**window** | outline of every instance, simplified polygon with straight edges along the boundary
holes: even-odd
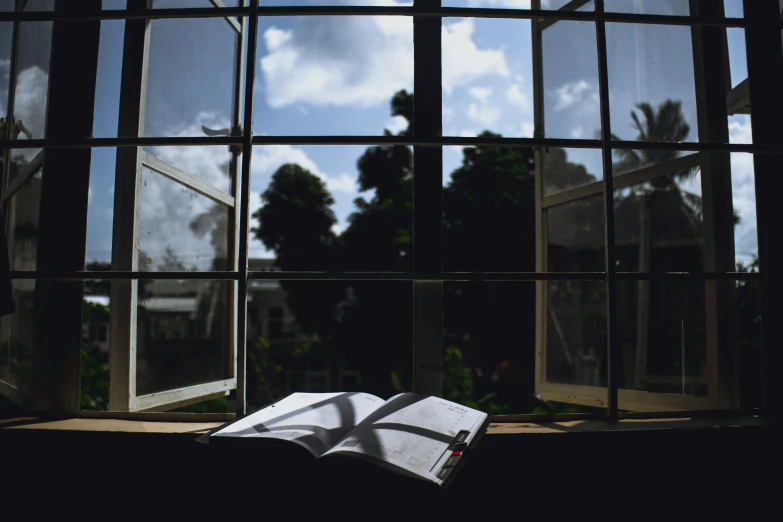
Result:
[[[759,407],[762,354],[777,334],[771,325],[761,342],[760,253],[770,222],[756,201],[779,156],[766,113],[751,119],[751,103],[777,107],[776,80],[752,59],[757,35],[780,30],[778,2],[744,13],[738,0],[646,1],[531,1],[529,8],[492,1],[394,1],[383,7],[320,2],[317,16],[306,6],[246,1],[29,1],[0,13],[0,131],[3,144],[2,208],[17,312],[0,320],[0,393],[25,406],[73,411],[92,408],[126,412],[176,410],[202,401],[219,411],[244,413],[294,391],[366,390],[386,396],[408,390],[444,395],[495,414],[698,410]],[[108,395],[81,401],[79,388]],[[79,368],[100,383],[74,380]],[[85,57],[70,75],[74,55]],[[769,52],[780,62],[780,45]]]

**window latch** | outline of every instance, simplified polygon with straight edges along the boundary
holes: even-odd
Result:
[[[14,120],[12,116],[7,118],[0,118],[0,137],[9,139],[10,140],[14,140],[18,139],[20,133],[24,134],[28,140],[32,139],[32,132],[23,124],[22,120]]]
[[[242,124],[238,124],[231,129],[227,128],[219,129],[212,129],[201,124],[201,128],[205,135],[212,137],[219,136],[241,137],[243,134]],[[233,144],[229,146],[230,152],[236,155],[241,154],[242,148],[242,144]]]

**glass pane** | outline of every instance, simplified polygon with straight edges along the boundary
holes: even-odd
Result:
[[[97,410],[104,411],[108,409],[109,395],[109,314],[110,297],[109,281],[85,281],[84,289],[81,360],[81,379],[80,400],[81,410]]]
[[[28,176],[27,180],[7,202],[3,212],[6,219],[6,235],[8,246],[9,264],[10,270],[31,271],[36,270],[39,217],[42,179],[42,169],[38,168],[32,175]]]
[[[155,280],[151,281],[138,281],[136,388],[137,395],[141,395],[229,378],[234,369],[230,359],[233,349],[229,345],[230,331],[233,327],[229,320],[232,298],[233,281],[173,280]]]
[[[544,136],[553,138],[596,139],[600,138],[600,104],[598,88],[597,47],[594,22],[559,21],[544,29],[542,33],[544,124]]]
[[[153,0],[153,9],[164,8],[168,9],[173,8],[200,8],[219,7],[211,0]],[[237,7],[239,4],[239,0],[218,0],[218,4],[222,4],[221,7]]]
[[[252,163],[249,242],[249,257],[274,258],[280,270],[291,271],[314,270],[355,270],[410,271],[412,266],[412,149],[404,146],[369,147],[353,146],[302,146],[254,146]]]
[[[50,11],[54,10],[54,0],[27,0],[24,6],[23,11]]]
[[[40,139],[45,137],[46,113],[47,109],[52,22],[24,22],[19,24],[19,39],[16,66],[17,75],[12,115],[15,121],[11,134],[11,139]],[[12,160],[24,164],[30,162],[41,149],[21,149],[12,153]]]
[[[533,163],[534,154],[532,149],[512,147],[443,147],[444,175],[443,202],[444,224],[444,270],[449,271],[535,271],[535,201],[534,197],[535,175]],[[461,153],[462,164],[456,166],[449,176],[446,170]]]
[[[603,180],[602,155],[601,150],[591,149],[566,149],[554,147],[544,150],[544,196],[548,196]]]
[[[632,13],[636,14],[657,15],[689,16],[689,0],[605,0],[605,12],[611,12]]]
[[[144,167],[142,173],[139,194],[139,215],[137,247],[139,257],[138,271],[196,271],[229,270],[233,263],[229,262],[229,241],[228,232],[229,216],[233,209],[199,194],[191,189]]]
[[[613,149],[613,159],[612,172],[615,177],[634,172],[646,168],[660,165],[664,165],[676,159],[691,155],[698,154],[691,151],[658,150],[620,149]],[[683,173],[684,175],[691,170],[686,169]]]
[[[271,6],[303,6],[314,5],[337,6],[376,6],[381,5],[385,7],[410,7],[412,3],[408,0],[388,0],[382,3],[377,2],[377,0],[260,0],[260,7]]]
[[[255,280],[250,282],[248,293],[247,338],[247,390],[248,412],[295,392],[359,391],[372,393],[384,398],[412,389],[412,309],[413,295],[411,282],[385,281],[346,282],[332,281],[283,281]],[[271,265],[271,259],[250,259],[251,270]]]
[[[117,137],[122,69],[125,26],[125,20],[102,20],[101,24],[94,110],[93,121],[93,137]]]
[[[606,386],[606,306],[605,283],[601,281],[550,281],[545,283],[547,288],[546,347],[545,373],[547,382],[588,386]]]
[[[31,403],[33,388],[33,358],[36,326],[35,321],[35,280],[13,280],[12,285],[12,296],[16,309],[16,313],[0,317],[0,381],[14,389],[9,395],[10,400],[25,405]]]
[[[443,133],[447,136],[475,136],[487,132],[508,137],[533,137],[533,83],[532,78],[531,25],[529,20],[489,19],[472,18],[464,19],[443,18],[442,45]]]
[[[15,9],[15,0],[4,0],[0,1],[0,11],[14,11]]]
[[[13,22],[4,22],[0,24],[0,118],[4,118],[7,116],[9,87],[10,77],[9,78],[12,49],[13,27]]]
[[[148,146],[143,149],[156,158],[181,171],[204,182],[222,192],[231,196],[234,180],[241,169],[241,157],[237,155],[235,159],[230,147],[224,146]]]
[[[445,282],[443,286],[444,364],[444,398],[491,414],[530,413],[542,405],[535,397],[534,383],[535,337],[535,282],[476,283],[460,282]]]
[[[762,355],[761,334],[760,281],[736,281],[737,309],[737,338],[738,358],[737,362],[740,386],[740,399],[742,407],[753,408],[762,406]],[[758,272],[758,262],[745,269],[750,272]]]
[[[732,192],[735,224],[734,231],[734,244],[736,260],[739,272],[758,265],[758,242],[756,212],[756,200],[753,155],[748,153],[730,153],[731,166]]]
[[[617,334],[620,351],[620,369],[619,384],[621,388],[682,395],[707,396],[707,355],[705,301],[705,283],[698,281],[618,281],[617,286]]]
[[[740,18],[744,17],[743,0],[723,0],[724,6],[724,13],[726,17],[733,17]]]
[[[116,148],[95,148],[91,150],[90,179],[88,198],[86,247],[85,266],[86,270],[110,270],[111,264],[114,205],[114,189],[116,161]]]
[[[603,194],[592,196],[551,207],[546,210],[547,258],[546,266],[548,272],[605,272],[605,239]]]
[[[230,134],[234,120],[236,55],[239,35],[224,18],[200,18],[196,19],[161,19],[151,21],[150,47],[144,136],[197,136]]]
[[[621,272],[701,272],[704,268],[704,250],[703,203],[701,189],[701,173],[697,168],[679,173],[657,177],[648,182],[615,191],[614,199],[615,217],[615,237],[617,270]]]
[[[390,109],[389,103],[400,90],[411,91],[413,86],[413,23],[411,17],[355,16],[322,16],[290,17],[277,16],[259,18],[258,60],[253,130],[255,135],[383,135],[386,128],[395,133],[405,129],[401,118],[413,108]]]
[[[445,7],[478,8],[490,8],[517,9],[526,10],[534,6],[532,0],[443,0],[441,5]],[[559,10],[573,0],[540,0],[540,8],[546,10]],[[589,0],[584,0],[584,6],[580,6],[578,10],[594,10],[593,2]]]
[[[611,126],[614,139],[675,142],[698,141],[698,127],[691,36],[691,28],[684,26],[671,26],[643,24],[606,23],[609,88],[611,94]]]

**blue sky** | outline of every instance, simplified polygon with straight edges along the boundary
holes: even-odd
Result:
[[[396,90],[412,88],[413,70],[412,20],[406,17],[271,17],[260,19],[253,130],[255,134],[283,135],[330,134],[382,134],[385,129],[399,131],[402,123],[389,115],[389,100]],[[533,87],[530,24],[525,20],[449,19],[443,21],[443,135],[472,136],[486,129],[508,136],[533,136]],[[203,135],[200,127],[222,128],[229,126],[232,112],[233,30],[224,19],[154,21],[145,133],[156,136]],[[698,140],[689,28],[675,26],[611,24],[607,27],[612,131],[623,139],[636,139],[629,115],[635,103],[646,101],[656,105],[668,98],[682,100],[684,114],[692,129],[688,141]],[[561,21],[544,31],[544,107],[546,136],[567,138],[596,138],[599,128],[595,31],[590,23]],[[323,179],[334,196],[339,230],[344,228],[355,197],[372,197],[356,191],[356,162],[365,146],[263,146],[254,149],[251,191],[251,211],[256,209],[272,174],[282,163],[297,162]],[[208,235],[195,236],[186,225],[213,203],[163,181],[156,173],[146,173],[145,197],[140,213],[147,236],[145,247],[159,255],[167,245],[193,265],[207,266],[214,253]],[[102,21],[94,130],[95,137],[116,136],[124,22]],[[113,149],[93,150],[88,227],[87,260],[110,260],[115,158]],[[743,219],[735,234],[738,256],[756,252],[752,162],[749,154],[732,154],[732,170],[735,204]],[[171,147],[148,150],[152,153],[225,191],[227,181],[219,167],[230,158],[226,146],[216,147]],[[729,42],[733,86],[746,77],[742,29],[730,29]],[[634,5],[629,11],[680,14],[682,1],[639,2],[615,0],[606,6]],[[571,149],[568,159],[583,163],[591,173],[601,178],[600,153],[592,150]],[[451,0],[443,5],[526,8],[526,0]],[[738,143],[750,142],[750,122],[748,116],[730,117],[731,140]],[[462,159],[459,146],[444,148],[444,185]],[[250,257],[270,256],[259,242],[250,242]],[[278,0],[271,5],[346,2]],[[394,0],[366,0],[353,3],[394,6]],[[726,2],[729,14],[741,13],[741,1]],[[685,190],[701,192],[694,181]],[[210,4],[203,0],[188,2],[192,5]]]

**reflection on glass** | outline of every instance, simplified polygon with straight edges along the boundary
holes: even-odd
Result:
[[[617,270],[623,272],[703,272],[704,255],[703,204],[701,193],[701,175],[697,169],[691,169],[680,173],[658,177],[648,182],[615,191],[614,203],[615,209],[615,237]]]
[[[143,167],[139,200],[139,216],[137,246],[139,258],[138,269],[142,271],[205,271],[229,269],[228,248],[228,218],[233,209],[212,200],[173,180]]]
[[[444,268],[448,271],[535,271],[535,202],[534,198],[535,176],[533,162],[534,154],[532,149],[512,147],[465,147],[462,151],[462,164],[451,173],[449,183],[443,188],[444,236]],[[456,151],[444,150],[444,159],[452,156]]]
[[[413,154],[411,148],[403,146],[302,146],[254,146],[251,182],[251,215],[248,241],[250,256],[276,258],[279,269],[284,271],[335,270],[410,271],[412,266],[412,226]]]
[[[8,131],[11,139],[40,139],[46,136],[45,132],[48,91],[49,57],[50,59],[52,22],[21,22],[19,26],[19,35],[18,52],[15,64],[17,74],[16,78],[15,93],[12,112],[13,124],[9,121],[5,124],[12,125]],[[30,163],[40,151],[40,149],[21,149],[11,153],[11,161],[21,166]],[[21,169],[13,169],[9,179],[13,181],[15,173],[21,172]]]
[[[530,413],[540,404],[535,400],[533,363],[535,356],[535,282],[445,282],[443,286],[444,362],[443,397],[461,404],[472,405],[490,414],[517,413]]]
[[[233,124],[233,111],[235,102],[235,87],[236,56],[239,37],[237,31],[223,18],[199,18],[195,19],[161,19],[151,21],[150,48],[144,136],[185,136],[230,135]]]
[[[618,281],[617,286],[617,333],[620,358],[619,387],[627,389],[683,395],[707,396],[707,357],[705,299],[705,283],[701,281]]]
[[[603,272],[605,268],[605,239],[603,194],[592,196],[551,207],[546,210],[547,230],[547,272]]]
[[[688,151],[658,150],[618,149],[613,150],[613,159],[612,170],[613,176],[619,176],[645,168],[659,165],[663,165],[681,157],[693,154],[699,154]],[[683,175],[691,171],[687,168],[683,173]]]
[[[81,410],[107,410],[109,401],[109,325],[110,285],[109,281],[84,281],[84,297],[82,309],[81,387],[80,392]]]
[[[504,2],[498,2],[498,0],[442,0],[442,6],[447,7],[476,8],[496,8],[519,9],[524,10],[534,7],[533,1],[527,2],[510,1]],[[571,0],[540,0],[540,9],[547,10],[558,10],[573,1]],[[584,0],[579,4],[586,4],[578,6],[578,10],[593,10],[594,6],[592,0]],[[286,1],[284,0],[275,0],[278,1]]]
[[[257,135],[382,135],[386,129],[396,134],[406,127],[394,109],[390,112],[388,103],[396,93],[403,89],[411,91],[413,84],[413,17],[357,16],[322,16],[288,17],[276,16],[259,18],[257,53],[259,57],[254,112],[253,132]]]
[[[546,355],[545,374],[547,382],[588,386],[606,386],[606,307],[605,284],[601,281],[548,281],[546,299],[547,304],[546,331]]]
[[[26,0],[24,3],[23,11],[50,11],[54,10],[54,6],[55,0]]]
[[[35,280],[13,280],[11,285],[12,289],[12,296],[16,309],[16,313],[4,316],[0,320],[0,381],[16,390],[15,397],[9,397],[16,402],[27,403],[31,399],[33,375],[33,355],[35,339]]]
[[[595,26],[593,22],[558,21],[542,30],[542,39],[544,106],[544,136],[553,138],[596,139],[600,136],[600,122],[597,57]]]
[[[604,6],[606,12],[614,12],[653,15],[689,16],[689,0],[605,0]]]
[[[544,153],[544,195],[548,196],[602,180],[602,156],[600,150],[590,149],[566,149],[554,147],[547,149]]]
[[[138,281],[136,391],[138,396],[228,378],[233,370],[230,360],[231,349],[229,341],[231,289],[233,285],[232,281],[162,280]]]
[[[6,237],[8,246],[9,266],[11,270],[29,271],[36,269],[39,218],[42,178],[42,169],[38,169],[26,178],[28,179],[19,188],[6,202],[3,212],[6,222]]]
[[[0,24],[0,118],[5,118],[7,114],[7,110],[10,76],[9,78],[12,49],[13,26],[13,22],[4,22]]]
[[[255,280],[250,282],[248,291],[247,334],[247,398],[249,411],[296,392],[364,391],[386,398],[398,393],[412,390],[412,282],[383,281],[346,282],[332,281],[285,281]],[[274,268],[273,259],[250,259],[250,271],[261,271]]]
[[[737,352],[738,358],[737,364],[740,386],[740,398],[742,407],[754,408],[762,406],[762,359],[761,334],[760,282],[756,281],[736,281]],[[758,272],[758,258],[750,266],[746,266],[742,271]]]
[[[646,24],[606,23],[609,90],[612,94],[611,114],[612,139],[677,142],[698,140],[698,129],[691,36],[691,28],[684,26],[670,26]]]
[[[443,134],[447,136],[473,136],[487,132],[508,137],[533,137],[533,83],[531,79],[532,55],[529,51],[531,24],[529,20],[515,20],[468,18],[460,19],[444,18],[442,25],[443,37],[442,42]],[[505,55],[503,49],[529,50]],[[473,72],[466,62],[481,64]],[[492,40],[488,42],[483,40],[483,35],[492,35]]]

